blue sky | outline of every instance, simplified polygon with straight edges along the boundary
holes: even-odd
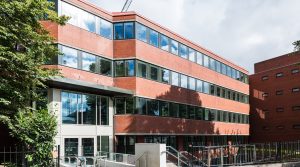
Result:
[[[223,57],[243,67],[253,74],[253,67],[254,63],[285,54],[293,51],[292,41],[300,40],[300,0],[133,0],[133,1],[128,11],[134,11],[156,22],[189,39]],[[120,12],[126,0],[88,0],[111,12]]]

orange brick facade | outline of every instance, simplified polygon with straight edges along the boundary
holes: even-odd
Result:
[[[64,26],[60,26],[47,22],[43,22],[44,27],[49,30],[52,36],[56,39],[57,43],[79,49],[93,54],[102,56],[113,60],[133,58],[195,77],[248,95],[249,93],[249,85],[226,76],[170,53],[145,43],[137,39],[119,40],[110,40],[70,24]],[[249,115],[250,106],[248,104],[226,99],[190,90],[137,77],[109,77],[67,67],[58,65],[52,65],[48,68],[55,68],[60,69],[63,76],[71,79],[83,81],[100,85],[121,88],[134,91],[134,96],[168,101],[234,112]],[[176,136],[177,140],[178,148],[182,148],[184,140],[182,136],[244,136],[249,137],[249,124],[244,124],[220,122],[184,119],[178,118],[170,118],[129,114],[123,115],[114,115],[114,127],[115,141],[118,142],[118,136],[136,136],[136,142],[144,142],[143,137],[149,135],[163,135]],[[246,70],[188,40],[153,22],[133,12],[123,13],[108,13],[82,0],[64,0],[67,2],[106,19],[111,22],[129,21],[137,21],[182,43],[206,54],[213,58],[242,72],[248,74]]]
[[[296,52],[285,55],[261,62],[255,64],[255,74],[250,76],[250,97],[251,115],[250,119],[251,127],[251,141],[256,142],[283,141],[291,141],[300,139],[299,121],[300,111],[295,107],[300,105],[300,92],[298,92],[296,88],[300,88],[300,74],[299,72],[300,52]]]

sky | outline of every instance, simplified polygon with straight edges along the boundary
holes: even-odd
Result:
[[[292,41],[300,40],[300,0],[133,0],[128,11],[134,11],[167,28],[176,33],[221,56],[246,69],[252,74],[254,71],[254,63],[285,54],[293,51]],[[126,0],[87,0],[94,3],[98,6],[111,12],[120,12]]]

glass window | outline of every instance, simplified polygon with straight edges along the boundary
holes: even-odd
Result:
[[[171,53],[178,55],[178,42],[174,40],[171,39],[170,42],[171,40],[171,48],[170,49]]]
[[[210,95],[215,95],[216,91],[215,93],[216,89],[215,91],[215,85],[214,84],[210,84]]]
[[[165,117],[170,116],[169,113],[169,103],[164,101],[159,101],[159,108],[161,116],[167,116]]]
[[[188,106],[188,118],[191,119],[195,119],[196,115],[195,111],[195,107],[193,106]]]
[[[171,75],[171,84],[177,86],[179,86],[179,74],[175,72],[172,72]]]
[[[170,107],[170,116],[173,117],[178,117],[179,115],[179,104],[175,103],[169,103]]]
[[[62,123],[65,124],[77,124],[77,117],[78,97],[77,97],[78,95],[74,93],[63,92],[61,93],[62,109]]]
[[[187,48],[188,47],[182,44],[180,44],[179,47],[179,53],[180,57],[187,59],[188,57]]]
[[[195,50],[194,50],[191,48],[188,49],[189,53],[189,59],[190,61],[195,62],[196,61],[195,58]]]
[[[196,109],[196,120],[203,120],[204,116],[203,118],[204,115],[204,111],[203,113],[204,109],[199,107],[197,108]]]
[[[219,98],[221,95],[221,88],[218,86],[216,86],[216,94]]]
[[[196,85],[196,81],[195,78],[189,77],[189,89],[194,90],[195,90]]]
[[[101,136],[101,145],[100,149],[102,149],[97,151],[109,152],[109,136]],[[100,136],[98,136],[99,138],[100,141]]]
[[[82,138],[82,156],[94,156],[94,138]]]
[[[126,60],[126,76],[135,76],[135,60]]]
[[[159,116],[160,112],[159,114],[159,102],[156,100],[148,100],[147,103],[147,107],[148,115]]]
[[[78,138],[66,138],[64,139],[65,149],[64,147],[65,152],[65,156],[77,156],[78,154]]]
[[[226,98],[226,89],[225,88],[221,88],[221,96],[222,98]]]
[[[107,75],[107,76],[111,76],[112,74],[112,61],[111,61],[107,59],[101,58],[100,61],[100,74]]]
[[[221,66],[221,73],[225,75],[226,75],[226,69],[227,71],[226,65],[222,63]]]
[[[137,39],[141,40],[142,41],[147,42],[147,28],[144,26],[138,23],[136,23],[136,35]]]
[[[209,90],[210,84],[206,82],[203,82],[203,93],[209,94],[210,91]]]
[[[196,59],[197,63],[198,64],[203,65],[203,57],[202,53],[198,52],[196,52],[196,57],[197,61]]]
[[[276,78],[283,77],[283,73],[282,72],[280,73],[276,73]]]
[[[62,59],[62,65],[69,66],[69,67],[78,68],[78,63],[77,50],[73,49],[68,47],[62,46],[62,54],[63,52]]]
[[[234,69],[232,69],[232,78],[236,79],[237,75],[236,77],[236,70]]]
[[[161,81],[165,83],[169,83],[170,81],[170,71],[166,69],[161,69]]]
[[[223,112],[223,120],[224,122],[228,122],[228,112],[224,111]]]
[[[114,62],[115,66],[115,75],[116,77],[120,77],[125,76],[125,64],[123,60],[119,61],[116,61]]]
[[[291,74],[295,74],[299,73],[299,69],[292,69],[291,72]]]
[[[97,32],[95,31],[96,29],[95,23],[96,21],[96,17],[93,15],[89,13],[82,10],[81,9],[80,16],[81,20],[80,18],[81,28],[82,28],[88,31],[93,32]]]
[[[83,52],[82,53],[82,69],[88,71],[95,72],[96,64],[96,56],[94,56],[94,55]]]
[[[231,67],[229,66],[227,66],[226,70],[227,68],[226,72],[227,70],[227,76],[231,77]]]
[[[209,57],[205,55],[203,55],[203,65],[208,68],[209,68]]]
[[[210,121],[214,121],[216,118],[216,110],[210,109],[209,112],[209,119]]]
[[[197,80],[196,89],[198,92],[203,92],[203,81],[199,80]]]
[[[209,117],[210,119],[209,111],[211,110],[207,109],[204,109],[204,120],[209,121],[210,120]]]
[[[220,73],[221,73],[221,63],[218,61],[216,61],[216,71]]]
[[[115,101],[115,105],[116,107],[115,106],[116,112],[116,114],[125,114],[125,98],[116,98]]]
[[[236,76],[236,80],[240,80],[240,73],[241,72],[237,71]]]
[[[68,23],[76,26],[80,26],[79,23],[80,12],[81,10],[67,3],[63,2],[61,2],[62,4],[62,8],[61,6],[62,10],[61,8],[62,15],[68,16],[71,18],[68,21]]]
[[[158,80],[158,68],[154,66],[150,66],[150,79],[154,80]]]
[[[126,107],[126,114],[133,114],[134,112],[135,106],[134,108],[135,104],[135,98],[131,97],[129,97],[125,99]]]
[[[100,106],[97,108],[100,108],[100,119],[99,118],[98,121],[98,125],[99,123],[99,119],[101,125],[109,125],[109,105],[108,98],[106,97],[101,97],[97,99],[100,99]]]
[[[80,114],[82,114],[83,122],[83,124],[95,124],[96,122],[95,117],[96,119],[96,96],[94,95],[82,95],[82,109]]]
[[[216,62],[214,59],[210,58],[210,69],[211,69],[215,71],[216,70],[216,66],[215,62]]]
[[[114,39],[118,40],[123,39],[124,39],[124,24],[122,23],[115,23],[114,26]]]
[[[188,77],[184,75],[181,74],[180,79],[181,77],[181,82],[180,83],[181,87],[186,88],[188,87],[188,80],[187,82]]]
[[[147,68],[146,64],[139,62],[138,63],[138,71],[137,76],[140,77],[146,78],[147,76]]]
[[[147,113],[147,104],[146,106],[147,100],[143,98],[138,98],[137,101],[137,110],[138,114],[146,115]]]
[[[187,107],[188,106],[184,104],[180,104],[179,107],[179,117],[182,118],[188,118]]]
[[[134,38],[134,22],[128,22],[124,23],[124,29],[125,35],[125,39],[130,39]]]
[[[166,51],[169,51],[169,38],[167,36],[160,34],[160,48]]]
[[[112,37],[112,23],[102,19],[100,19],[100,35],[106,38],[111,39]]]
[[[158,32],[155,31],[151,29],[149,31],[149,44],[154,45],[152,46],[158,47]]]

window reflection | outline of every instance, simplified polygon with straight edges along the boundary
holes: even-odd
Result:
[[[154,46],[158,47],[158,32],[155,31],[150,29],[149,34],[149,43]]]
[[[123,39],[124,39],[124,27],[123,23],[115,23],[114,26],[114,39],[118,40]]]
[[[168,37],[164,36],[165,35],[160,35],[160,48],[166,51],[169,51],[169,41]]]
[[[187,88],[188,85],[187,82],[188,77],[184,75],[181,75],[180,78],[181,78],[181,82],[179,83],[181,83],[181,87],[186,88]]]
[[[96,62],[96,57],[93,55],[86,53],[83,52],[82,55],[82,68],[83,70],[95,72]]]
[[[134,38],[134,23],[132,22],[126,22],[128,23],[124,23],[124,29],[125,35],[125,39],[130,39]]]
[[[179,47],[179,53],[180,57],[187,59],[187,46],[186,46],[182,44],[180,44]]]
[[[146,39],[147,35],[147,28],[144,26],[138,23],[136,23],[136,35],[137,39],[138,39],[142,41],[147,42],[147,37]]]
[[[171,53],[178,55],[178,42],[174,40],[171,40],[171,48],[170,49]]]
[[[82,28],[91,32],[95,32],[95,23],[96,17],[93,15],[85,11],[81,10],[80,11],[80,16],[81,20],[80,18],[81,28]]]
[[[111,39],[112,37],[112,23],[109,22],[103,19],[100,19],[100,35],[107,38]]]
[[[63,45],[62,50],[63,55],[62,58],[62,65],[65,65],[70,67],[77,68],[78,66],[77,50],[67,47],[64,47]]]
[[[171,75],[171,82],[172,80],[171,84],[177,86],[179,86],[179,74],[175,72],[172,72]]]
[[[169,83],[170,81],[169,82],[170,78],[170,71],[166,69],[162,69],[161,72],[161,78],[162,76],[161,81],[165,83]]]

